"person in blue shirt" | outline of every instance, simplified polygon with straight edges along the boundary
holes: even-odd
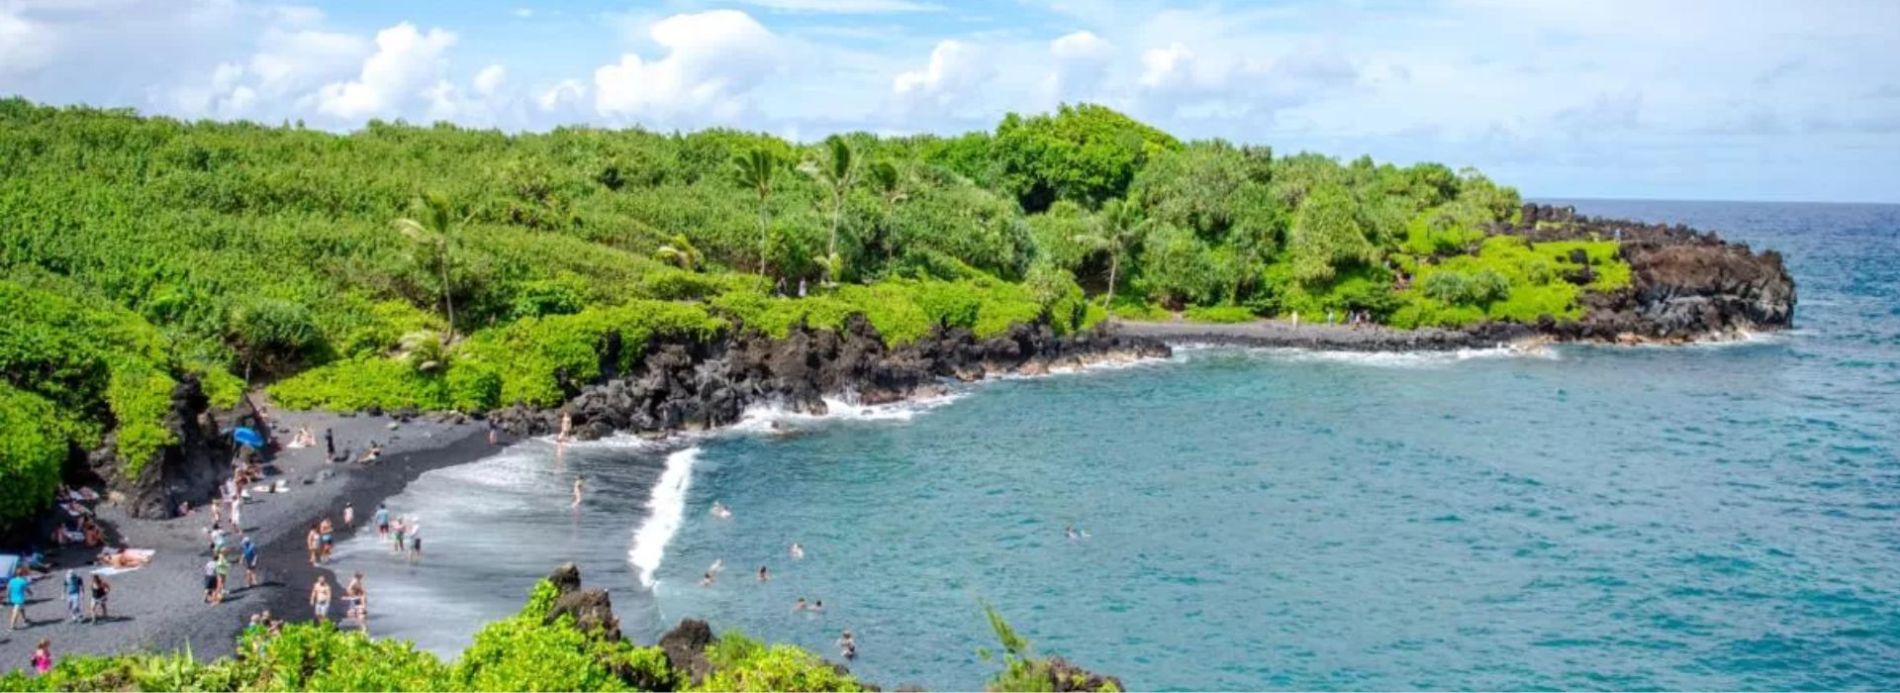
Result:
[[[65,594],[69,610],[69,621],[76,623],[82,619],[81,603],[84,590],[84,580],[74,571],[68,568],[64,577]]]
[[[11,608],[9,619],[9,629],[18,630],[23,622],[27,626],[32,626],[31,622],[26,616],[24,611],[30,591],[30,582],[26,569],[22,568],[17,570],[15,575],[8,582],[8,597]]]
[[[241,557],[245,571],[246,589],[255,587],[257,583],[257,576],[256,571],[258,555],[254,541],[246,534],[241,541]]]

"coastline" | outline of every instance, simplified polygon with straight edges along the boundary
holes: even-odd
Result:
[[[1783,330],[1730,328],[1686,337],[1659,337],[1625,333],[1606,339],[1583,335],[1552,334],[1530,326],[1491,323],[1463,330],[1428,328],[1405,330],[1378,325],[1352,326],[1302,323],[1298,325],[1279,319],[1263,319],[1241,323],[1203,323],[1184,321],[1115,321],[1110,329],[1116,335],[1156,340],[1175,346],[1190,344],[1375,353],[1422,353],[1501,348],[1524,349],[1553,344],[1573,344],[1619,346],[1684,346],[1747,343]]]

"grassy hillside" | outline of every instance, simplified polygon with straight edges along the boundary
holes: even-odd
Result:
[[[290,407],[483,409],[516,402],[555,405],[596,372],[605,335],[704,338],[742,325],[778,334],[801,321],[826,327],[863,312],[890,341],[912,340],[938,325],[965,326],[984,336],[1047,314],[1058,331],[1086,328],[1110,310],[1135,317],[1185,309],[1191,318],[1232,321],[1263,315],[1360,311],[1402,327],[1577,316],[1579,293],[1628,283],[1612,242],[1528,246],[1485,230],[1517,213],[1518,194],[1475,173],[1429,164],[1402,167],[1179,139],[1096,105],[1003,120],[994,132],[897,138],[852,134],[809,145],[729,129],[680,134],[577,128],[530,134],[376,123],[348,135],[247,123],[189,123],[113,110],[46,107],[0,99],[0,310],[19,318],[0,324],[0,398],[15,402],[0,441],[0,523],[41,507],[64,450],[95,447],[113,430],[120,455],[138,466],[169,440],[159,421],[173,382],[196,374],[220,404],[233,402],[244,381],[276,383],[273,393]],[[1571,249],[1596,267],[1582,283]]]

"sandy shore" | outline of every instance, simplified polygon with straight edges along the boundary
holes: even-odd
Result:
[[[473,461],[500,449],[486,442],[485,426],[476,422],[453,424],[415,419],[404,424],[382,416],[342,416],[325,412],[272,411],[272,427],[278,440],[289,441],[300,426],[308,426],[320,436],[326,428],[332,430],[338,450],[362,451],[371,440],[384,444],[384,455],[376,465],[327,464],[321,442],[314,448],[280,450],[272,461],[280,473],[266,481],[287,480],[288,492],[257,494],[243,508],[244,531],[258,544],[261,584],[255,589],[242,589],[242,568],[233,567],[231,590],[223,604],[210,606],[202,602],[202,566],[209,557],[208,510],[169,520],[132,519],[110,503],[99,504],[98,517],[125,546],[157,550],[151,563],[137,570],[109,576],[111,618],[95,624],[66,622],[63,571],[71,566],[84,578],[94,570],[92,552],[81,549],[52,554],[55,569],[48,578],[35,581],[27,612],[34,625],[19,631],[0,630],[0,669],[24,668],[38,639],[49,638],[56,655],[189,650],[202,660],[229,654],[246,617],[265,608],[289,620],[309,620],[308,591],[317,574],[329,571],[310,566],[305,558],[304,533],[311,524],[326,516],[338,523],[338,543],[352,533],[340,526],[343,504],[354,503],[358,529],[368,523],[378,503],[427,470]]]
[[[1280,320],[1260,320],[1252,322],[1223,324],[1180,321],[1116,321],[1111,328],[1117,334],[1153,338],[1172,344],[1226,344],[1248,346],[1297,348],[1346,351],[1442,351],[1500,346],[1498,340],[1461,331],[1432,328],[1403,330],[1374,325],[1349,326],[1291,322]]]

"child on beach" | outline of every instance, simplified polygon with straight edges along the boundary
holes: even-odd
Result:
[[[42,676],[48,673],[53,665],[53,658],[50,648],[50,640],[42,638],[38,643],[31,660],[31,664],[36,674]]]

